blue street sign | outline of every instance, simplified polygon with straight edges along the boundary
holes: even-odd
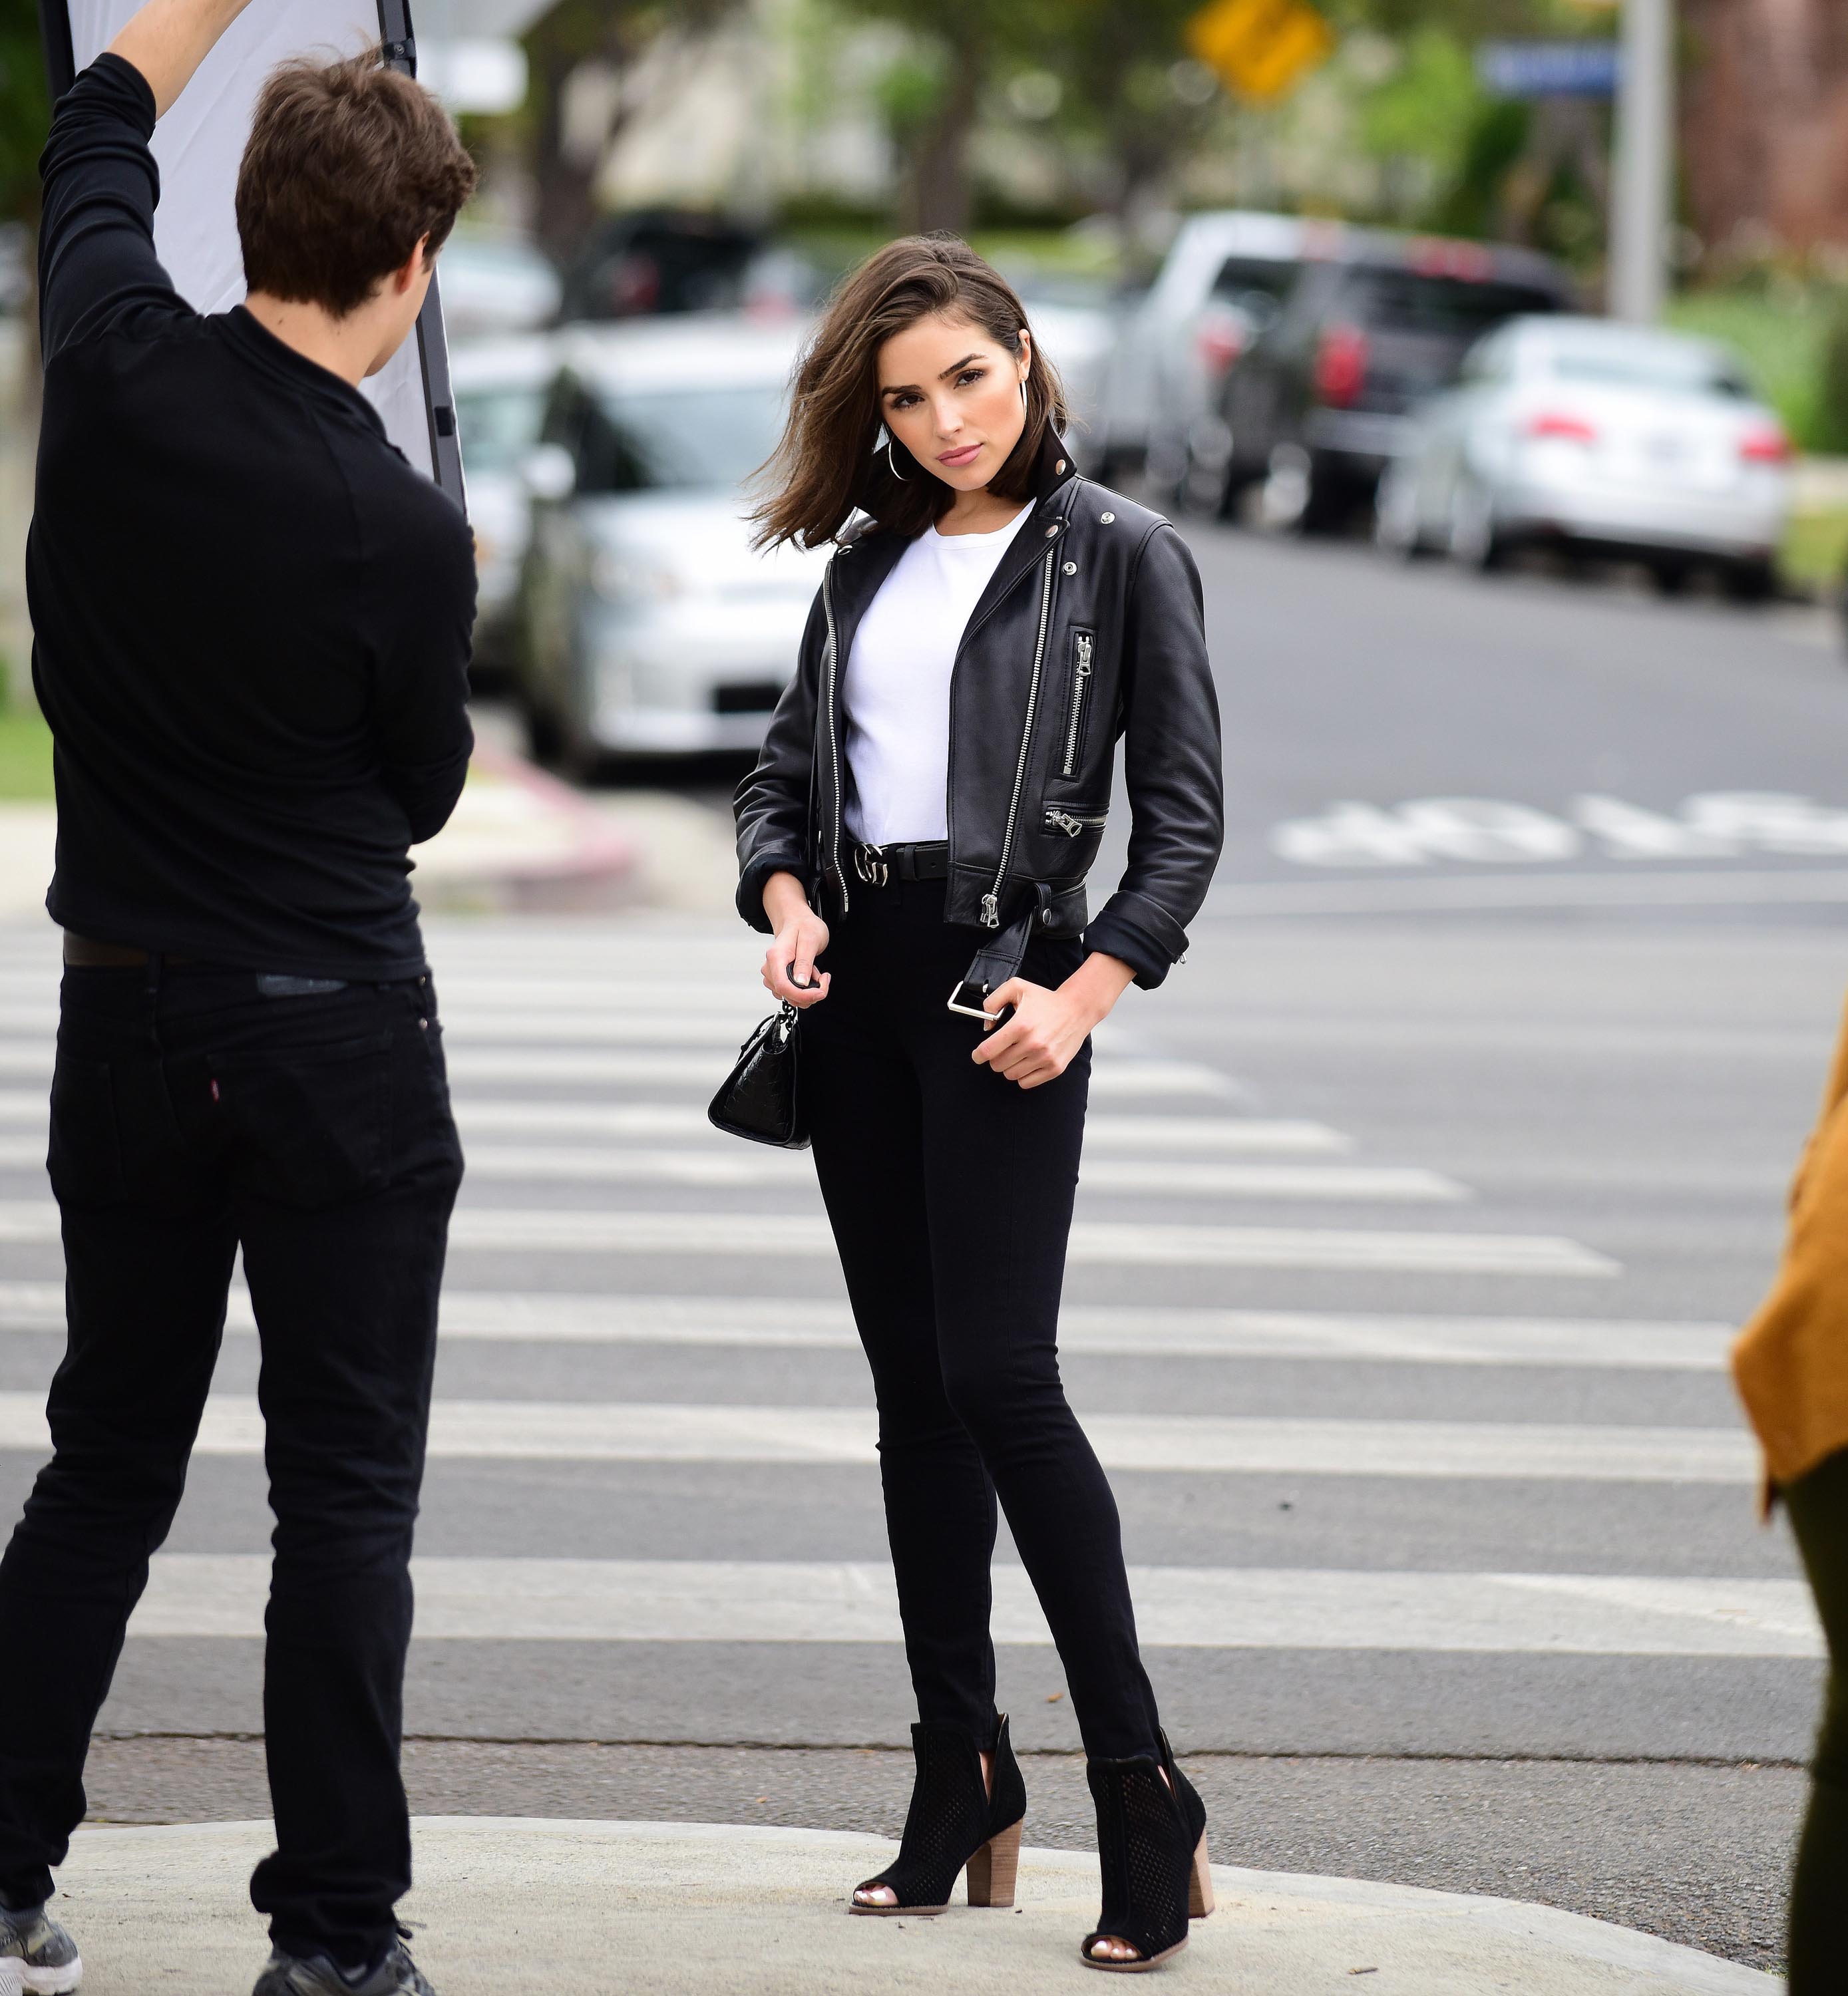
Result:
[[[1619,44],[1606,40],[1491,42],[1478,46],[1476,58],[1477,75],[1487,88],[1501,96],[1528,98],[1558,96],[1611,97],[1616,92],[1622,67]]]

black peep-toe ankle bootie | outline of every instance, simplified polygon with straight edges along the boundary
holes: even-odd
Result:
[[[1160,1760],[1146,1756],[1088,1762],[1087,1777],[1096,1807],[1103,1904],[1098,1925],[1081,1946],[1081,1957],[1089,1967],[1120,1972],[1144,1972],[1157,1967],[1187,1944],[1189,1918],[1205,1918],[1214,1908],[1206,1841],[1206,1812],[1202,1798],[1176,1765],[1165,1735],[1161,1733]],[[1130,1959],[1115,1960],[1092,1953],[1100,1939],[1118,1939],[1137,1950]]]
[[[856,1893],[884,1885],[893,1890],[895,1905],[870,1904],[850,1899],[850,1911],[859,1915],[934,1914],[946,1910],[958,1874],[967,1868],[969,1904],[973,1907],[1008,1907],[1013,1905],[1026,1798],[1024,1781],[1011,1746],[1008,1722],[1003,1716],[993,1745],[991,1784],[986,1790],[977,1741],[969,1732],[943,1722],[919,1722],[912,1728],[916,1766],[914,1784],[899,1856],[886,1870],[856,1888]]]

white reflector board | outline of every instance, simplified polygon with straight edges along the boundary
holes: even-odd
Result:
[[[156,222],[156,249],[180,294],[203,314],[226,311],[243,299],[246,287],[233,208],[236,181],[257,95],[264,80],[282,60],[305,53],[331,60],[382,43],[392,66],[415,74],[415,51],[405,0],[261,0],[236,19],[157,128],[151,146],[162,177]],[[379,411],[390,437],[411,463],[463,503],[463,493],[437,284],[433,282],[415,334],[363,391]],[[141,0],[42,0],[41,17],[50,87],[54,99],[102,52],[138,9]]]

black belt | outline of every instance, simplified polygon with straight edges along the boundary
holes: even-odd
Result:
[[[949,1011],[992,1024],[1009,1015],[1010,1007],[994,1016],[984,1013],[979,1001],[1017,975],[1034,927],[1051,924],[1051,890],[1043,884],[1036,884],[1034,900],[1006,929],[999,931],[976,957],[968,972],[953,987],[947,1003]],[[855,872],[863,885],[883,887],[893,881],[947,879],[949,869],[948,841],[883,845],[856,843],[852,854]],[[974,1005],[963,1002],[967,993],[978,1000]]]
[[[947,879],[948,873],[948,844],[945,841],[878,845],[861,843],[853,847],[852,860],[856,876],[866,886],[883,886],[892,882]]]

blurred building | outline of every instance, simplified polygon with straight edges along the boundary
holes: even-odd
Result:
[[[1683,86],[1684,167],[1691,222],[1710,253],[1722,260],[1754,261],[1783,253],[1827,253],[1848,260],[1848,6],[1841,0],[1681,0],[1688,64]]]

